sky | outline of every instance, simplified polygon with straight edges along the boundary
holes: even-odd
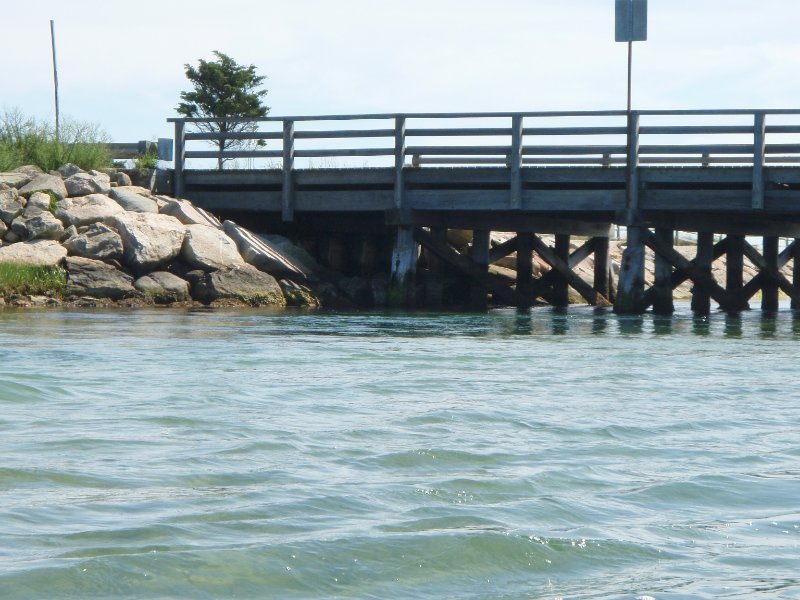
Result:
[[[189,89],[183,66],[219,50],[265,74],[272,116],[294,115],[417,112],[579,110],[625,109],[628,47],[614,41],[614,0],[226,0],[173,0],[125,2],[105,0],[1,0],[4,25],[0,41],[0,109],[16,108],[39,118],[53,120],[53,82],[49,19],[55,19],[61,113],[74,119],[96,123],[117,143],[174,136],[167,118],[174,115],[180,92]],[[708,108],[790,108],[800,106],[800,3],[795,0],[649,0],[649,39],[634,48],[634,107],[642,109]]]

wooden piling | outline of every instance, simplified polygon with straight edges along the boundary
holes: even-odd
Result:
[[[695,263],[698,268],[705,276],[710,277],[712,270],[712,266],[714,247],[714,236],[713,232],[699,232],[697,239],[697,252]],[[711,290],[704,283],[695,281],[692,291],[691,309],[697,316],[706,316],[710,314],[711,306]]]
[[[800,238],[795,238],[792,248],[793,274],[792,284],[796,290],[800,290]],[[792,298],[791,308],[794,310],[800,310],[800,299],[797,295]]]
[[[533,298],[533,260],[532,237],[533,234],[525,232],[519,232],[517,235],[517,253],[516,258],[517,280],[516,289],[518,293],[530,299],[530,304],[521,308],[526,308],[533,305],[535,298]]]
[[[779,255],[779,238],[776,236],[765,236],[763,239],[763,256],[767,269],[762,287],[762,311],[771,312],[777,311],[779,307],[779,283],[774,275],[778,273],[779,269],[778,259]]]
[[[627,226],[627,246],[623,254],[618,284],[617,294],[614,306],[614,312],[620,314],[640,314],[644,312],[643,300],[644,292],[645,252],[643,226]]]
[[[728,235],[726,242],[726,288],[731,297],[737,304],[735,313],[749,308],[748,299],[744,297],[744,247],[745,237],[742,235]]]
[[[609,237],[594,237],[592,243],[594,258],[594,290],[606,298],[610,298],[611,294],[610,287],[611,283],[610,272],[610,246]]]
[[[392,271],[389,304],[393,307],[411,307],[415,306],[416,284],[416,265],[418,257],[418,247],[414,237],[414,227],[397,226],[395,241],[392,256]]]
[[[660,315],[670,315],[674,313],[674,307],[672,277],[673,269],[672,265],[667,258],[661,253],[656,252],[654,260],[655,278],[654,284],[653,313]],[[655,235],[664,244],[668,244],[671,249],[674,243],[674,234],[673,230],[665,228],[656,228]]]
[[[425,282],[425,306],[429,308],[441,308],[443,305],[443,274],[445,270],[445,263],[437,256],[433,252],[427,251],[428,265],[428,273]],[[447,228],[441,227],[435,227],[430,229],[430,235],[439,243],[447,245]]]
[[[553,305],[557,307],[569,307],[569,289],[568,280],[559,274],[556,278],[553,285]],[[557,234],[555,237],[555,255],[564,263],[569,264],[570,246],[570,235],[566,234]]]
[[[473,265],[478,269],[484,272],[488,271],[489,259],[490,231],[486,230],[474,230],[472,246],[470,252],[470,258]],[[485,287],[476,282],[471,286],[470,299],[470,307],[475,310],[486,310],[488,306],[488,295]]]

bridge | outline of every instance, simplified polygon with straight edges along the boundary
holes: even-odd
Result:
[[[542,296],[556,306],[568,304],[568,287],[574,288],[589,304],[612,304],[619,313],[673,312],[673,289],[689,279],[693,284],[693,310],[707,315],[713,301],[730,313],[744,310],[759,291],[763,310],[777,310],[781,291],[792,299],[792,308],[800,308],[800,109],[783,110],[708,110],[476,113],[423,113],[273,117],[247,121],[247,130],[236,133],[198,131],[209,119],[168,119],[175,124],[174,194],[227,216],[291,235],[310,230],[386,236],[391,241],[383,264],[391,272],[395,303],[413,304],[420,245],[433,272],[446,266],[460,271],[474,283],[473,302],[479,306],[490,292],[499,303],[526,307]],[[609,261],[609,234],[612,226],[626,226],[627,245],[616,282]],[[507,286],[488,274],[489,263],[516,252],[516,282]],[[697,255],[690,261],[673,248],[675,230],[697,233]],[[446,243],[448,229],[472,230],[471,249],[460,254]],[[208,150],[207,144],[222,139],[252,142],[247,150]],[[594,280],[583,281],[573,267],[592,254],[594,258]],[[644,274],[645,252],[655,255],[655,283],[647,289]],[[547,275],[535,279],[530,265],[534,252],[552,268]],[[726,258],[726,282],[721,286],[710,273],[713,261]],[[503,244],[490,246],[491,231],[511,232],[517,235]],[[202,162],[236,161],[235,168],[209,170]],[[756,277],[744,282],[744,259],[757,268]],[[542,241],[541,234],[555,235],[553,248]],[[571,251],[572,237],[580,238],[583,245]],[[779,238],[794,239],[779,252]],[[793,277],[782,274],[791,262]]]

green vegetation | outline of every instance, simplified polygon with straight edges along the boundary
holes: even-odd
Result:
[[[194,91],[182,92],[179,97],[183,100],[176,109],[179,115],[190,118],[210,118],[214,120],[209,123],[195,123],[200,131],[212,133],[231,133],[252,132],[257,130],[257,125],[246,122],[237,122],[230,118],[256,118],[265,117],[270,109],[262,103],[262,98],[267,94],[267,90],[258,90],[265,77],[256,75],[255,65],[245,66],[239,64],[223,53],[214,50],[215,61],[199,60],[198,69],[186,63],[185,68],[186,76],[194,87]],[[218,148],[219,152],[252,146],[254,140],[221,138],[210,142]],[[218,158],[218,168],[222,169],[227,159]]]
[[[60,167],[67,163],[73,163],[85,170],[100,169],[111,165],[111,156],[107,147],[107,137],[96,125],[67,120],[60,125],[59,139],[56,139],[54,127],[24,115],[16,108],[0,115],[0,172],[12,170],[20,166],[31,164],[36,165],[46,172]]]
[[[58,267],[51,268],[7,263],[0,263],[0,296],[13,294],[38,295],[52,294],[58,296],[62,296],[66,288],[66,271]]]
[[[147,171],[156,168],[158,160],[157,154],[153,153],[149,153],[145,154],[141,154],[136,157],[134,161],[134,166],[137,170],[142,171]]]

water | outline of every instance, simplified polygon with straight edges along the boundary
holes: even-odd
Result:
[[[590,309],[536,310],[527,315],[501,310],[486,315],[140,311],[126,312],[0,312],[0,598],[636,598],[800,598],[800,408],[797,371],[800,324],[788,310],[773,320],[755,312],[736,318],[693,319],[684,308],[675,318],[620,318]]]

